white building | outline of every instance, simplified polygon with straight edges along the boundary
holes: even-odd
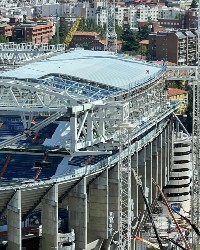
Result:
[[[162,6],[162,7],[158,9],[158,19],[178,19],[181,14],[181,13],[185,13],[185,11],[179,8],[172,7]]]
[[[30,0],[30,4],[33,5],[37,5],[50,4],[54,4],[58,1],[54,0]]]

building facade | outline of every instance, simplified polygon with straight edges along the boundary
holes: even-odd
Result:
[[[197,56],[196,54],[197,42],[197,38],[195,32],[187,31],[164,31],[166,32],[161,32],[153,33],[149,35],[149,52],[151,59],[156,60],[166,60],[170,62],[174,63],[178,65],[195,65]]]
[[[53,32],[53,25],[51,22],[33,23],[26,23],[18,25],[17,24],[14,28],[13,26],[13,35],[12,35],[14,43],[15,42],[21,42],[26,41],[31,42],[34,44],[48,43],[52,38]]]

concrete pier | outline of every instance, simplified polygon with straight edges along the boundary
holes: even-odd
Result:
[[[21,224],[21,190],[17,190],[13,197],[12,198],[9,202],[7,210],[8,229],[8,250],[22,250],[22,243]]]
[[[57,249],[58,247],[58,184],[54,184],[54,185],[48,192],[45,196],[42,201],[42,250],[51,249]]]
[[[76,250],[87,249],[87,202],[86,177],[84,177],[69,193],[68,199],[69,203],[69,228],[70,228],[74,229],[75,233],[76,245]]]

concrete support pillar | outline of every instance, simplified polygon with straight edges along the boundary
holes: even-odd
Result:
[[[114,216],[114,222],[112,226],[114,231],[119,231],[119,217],[118,219],[119,211],[119,174],[119,165],[118,163],[115,167],[110,170],[108,174],[109,178],[108,177],[109,191],[109,200],[108,198],[109,206],[109,212],[113,212]]]
[[[166,157],[166,182],[170,181],[169,180],[170,164],[170,160],[169,156],[170,158],[170,152],[169,154],[170,150],[170,146],[169,133],[169,127],[168,125],[165,131],[166,135],[166,147],[165,151]]]
[[[8,250],[21,250],[22,248],[22,244],[21,225],[21,190],[18,190],[15,194],[10,201],[8,205],[7,211],[8,229]]]
[[[87,200],[86,181],[86,177],[84,177],[69,193],[68,197],[69,205],[69,228],[71,228],[75,230],[75,238],[76,250],[88,249],[87,248]]]
[[[160,186],[161,188],[163,184],[162,183],[162,179],[163,171],[162,173],[163,167],[162,160],[163,154],[162,141],[163,143],[162,132],[157,139],[158,144],[157,142],[158,158],[158,182],[157,182]]]
[[[158,152],[157,141],[157,137],[152,143],[152,177],[157,183],[158,181]],[[153,200],[155,199],[157,195],[157,191],[155,185],[153,185],[152,188],[152,194]]]
[[[163,188],[167,183],[167,168],[168,168],[167,164],[168,160],[167,149],[167,133],[166,128],[163,132],[163,144],[162,148],[163,146],[162,162],[162,164],[163,168],[162,166],[163,171],[162,169],[163,174],[162,176],[162,180]]]
[[[91,183],[89,187],[89,211],[88,232],[88,241],[89,243],[97,239],[107,239],[108,237],[108,171],[107,169]]]
[[[150,204],[151,204],[153,200],[152,195],[152,184],[153,186],[152,181],[152,141],[146,148],[146,185],[149,190],[148,195],[148,200]]]
[[[144,192],[146,193],[146,148],[142,149],[138,154],[138,175],[141,176],[141,179],[143,187]],[[139,189],[138,195],[139,199],[138,207],[139,205],[139,211],[143,212],[145,210],[145,206],[143,198],[141,193]]]
[[[42,250],[51,249],[58,249],[58,184],[54,184],[54,185],[44,197],[42,200],[42,216],[41,218],[42,222]]]

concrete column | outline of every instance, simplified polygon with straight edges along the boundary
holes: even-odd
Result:
[[[21,224],[21,190],[18,190],[12,198],[9,203],[7,209],[8,230],[8,250],[21,250],[22,248],[22,243]]]
[[[144,192],[146,192],[146,148],[142,149],[138,154],[138,175],[141,176],[141,179]],[[139,189],[138,194],[139,199],[138,201],[139,211],[143,212],[145,208],[145,206],[143,198],[141,193]]]
[[[170,155],[169,157],[170,153],[170,147],[169,132],[169,127],[168,125],[165,131],[166,133],[166,147],[165,151],[166,157],[166,182],[170,181],[169,180],[169,176],[170,162],[170,157],[169,159]]]
[[[166,128],[163,132],[163,156],[162,160],[163,164],[163,173],[162,180],[163,188],[167,183],[167,168],[168,168],[167,164],[168,160],[167,147],[167,131]]]
[[[158,158],[158,180],[157,182],[160,186],[161,188],[163,184],[162,183],[162,177],[163,173],[162,172],[163,168],[162,159],[163,155],[162,157],[163,153],[162,144],[163,139],[162,136],[162,132],[157,139],[158,144],[157,142]]]
[[[108,171],[107,169],[91,183],[89,187],[89,211],[88,232],[88,241],[89,243],[97,239],[107,239],[108,237]]]
[[[146,181],[146,185],[148,188],[149,189],[148,198],[149,203],[151,204],[153,200],[152,197],[152,184],[153,186],[152,181],[152,141],[146,148],[146,178],[147,176]]]
[[[158,181],[158,154],[157,141],[157,137],[152,143],[152,177],[157,183]],[[155,185],[152,185],[152,196],[154,201],[154,197],[155,199],[157,195],[157,191]]]
[[[69,205],[69,228],[71,228],[75,230],[75,238],[76,250],[88,249],[87,248],[87,200],[86,181],[86,177],[84,177],[69,193],[68,197]]]
[[[108,174],[109,178],[108,177],[109,193],[109,200],[108,198],[109,206],[109,212],[113,212],[114,213],[114,217],[113,230],[115,231],[119,231],[119,223],[118,219],[119,211],[119,174],[119,167],[118,163],[115,167],[110,170]]]
[[[42,250],[51,249],[58,249],[58,184],[54,184],[54,185],[44,197],[42,200],[42,215],[41,219],[42,223]]]

